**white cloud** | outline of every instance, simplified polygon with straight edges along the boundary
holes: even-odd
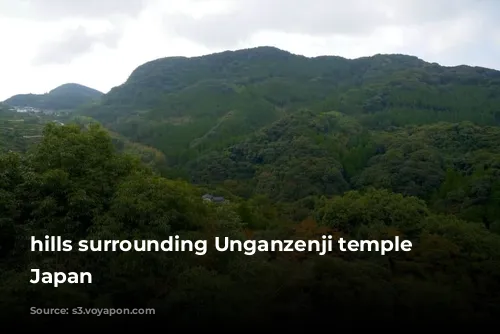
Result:
[[[33,61],[33,65],[60,64],[67,64],[78,58],[95,50],[95,47],[102,45],[111,48],[116,47],[122,32],[114,30],[106,31],[92,34],[83,25],[76,28],[70,29],[63,32],[58,39],[49,41],[41,46]]]
[[[51,20],[72,17],[94,18],[98,17],[105,18],[114,15],[137,16],[150,2],[150,0],[54,0],[0,0],[0,16],[17,17],[35,20]]]
[[[334,0],[162,0],[0,0],[0,41],[2,48],[0,55],[0,101],[18,93],[43,93],[65,82],[77,82],[106,92],[111,88],[122,83],[136,67],[149,60],[167,56],[192,56],[225,50],[265,45],[275,46],[292,52],[309,56],[324,55],[337,55],[351,58],[383,53],[402,53],[415,55],[426,60],[450,65],[469,64],[500,69],[500,21],[496,20],[495,14],[500,12],[500,2],[492,0]]]

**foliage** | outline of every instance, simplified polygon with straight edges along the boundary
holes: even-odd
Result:
[[[236,199],[221,204],[205,203],[199,190],[186,182],[169,180],[155,174],[137,159],[117,153],[108,132],[95,123],[86,129],[76,125],[64,126],[49,125],[45,128],[43,140],[27,154],[8,153],[0,157],[0,247],[1,306],[11,314],[22,315],[28,306],[49,307],[154,307],[158,315],[169,315],[169,325],[203,324],[246,321],[250,315],[256,324],[286,321],[293,324],[334,313],[343,324],[359,319],[412,322],[425,321],[486,321],[498,315],[500,271],[500,237],[479,224],[432,212],[422,200],[383,190],[352,191],[332,198],[323,197],[315,202],[314,217],[297,225],[284,219],[280,208],[264,197],[256,197],[249,200]],[[413,241],[414,249],[408,253],[392,253],[385,257],[369,252],[335,252],[322,256],[304,253],[259,253],[250,257],[238,252],[219,253],[212,250],[202,257],[186,252],[172,252],[38,253],[29,251],[30,236],[58,235],[70,240],[162,240],[176,234],[186,239],[212,239],[216,236],[229,236],[236,239],[315,239],[326,233],[349,239],[387,239],[398,235]],[[95,281],[90,285],[78,284],[55,287],[28,284],[32,267],[47,271],[90,271]],[[271,154],[262,160],[271,161],[276,156]],[[88,324],[91,319],[74,319]]]
[[[338,57],[324,57],[308,58],[270,47],[260,47],[251,49],[224,52],[200,57],[172,57],[154,60],[138,67],[124,84],[111,90],[99,104],[82,108],[79,113],[96,118],[108,128],[135,141],[160,149],[166,156],[170,167],[181,167],[201,154],[220,149],[243,140],[245,136],[303,108],[307,108],[317,113],[335,110],[354,117],[368,129],[386,129],[392,126],[421,125],[442,121],[454,123],[468,120],[481,125],[500,125],[500,114],[497,107],[500,102],[498,91],[500,83],[500,72],[488,69],[467,66],[445,67],[425,62],[415,57],[400,55],[380,55],[350,60]]]
[[[445,323],[455,325],[494,322],[500,312],[500,118],[498,111],[500,72],[466,66],[447,68],[405,55],[381,55],[351,60],[335,57],[304,58],[273,48],[257,48],[193,58],[176,57],[156,60],[137,67],[125,84],[112,90],[98,102],[64,115],[21,114],[1,107],[0,124],[14,130],[1,131],[0,184],[0,305],[8,314],[25,315],[27,307],[154,307],[161,320],[168,319],[168,326],[200,326],[212,323],[309,325],[331,320],[336,324],[376,323],[413,325]],[[337,248],[325,255],[300,252],[258,252],[251,257],[239,252],[215,252],[212,241],[216,236],[244,240],[319,239],[326,234],[351,240],[409,239],[414,244],[411,252],[392,252],[382,257],[376,252],[342,252]],[[208,253],[200,257],[189,252],[29,252],[30,235],[40,239],[47,235],[58,235],[68,239],[161,240],[177,235],[182,239],[204,239],[210,242]],[[95,282],[54,287],[28,284],[32,267],[48,271],[90,271]],[[22,132],[37,132],[39,144],[23,142]],[[201,197],[206,193],[225,197],[222,203],[205,202]],[[93,319],[81,317],[74,321],[85,325]],[[70,125],[55,125],[54,119]]]

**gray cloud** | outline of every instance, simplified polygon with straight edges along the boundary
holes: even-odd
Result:
[[[95,46],[100,44],[110,48],[115,48],[117,45],[121,36],[121,32],[117,30],[113,30],[99,34],[89,34],[87,30],[81,26],[75,29],[65,31],[59,40],[49,42],[42,46],[41,51],[33,58],[33,65],[61,64],[65,64],[69,63],[75,59],[84,55],[92,51]]]
[[[439,22],[445,22],[450,19],[480,15],[490,22],[495,19],[495,13],[500,13],[500,1],[494,0],[337,0],[229,0],[234,6],[234,10],[229,13],[210,15],[197,19],[184,15],[169,15],[165,17],[165,24],[166,28],[177,35],[205,45],[209,47],[231,47],[255,33],[262,31],[270,31],[307,34],[316,36],[341,35],[359,36],[368,34],[378,27],[390,25],[402,25],[406,26],[428,24]],[[211,0],[193,0],[197,2],[205,2]]]
[[[0,16],[25,18],[43,20],[49,20],[72,17],[87,18],[106,18],[112,15],[136,16],[145,8],[150,0],[0,0]]]

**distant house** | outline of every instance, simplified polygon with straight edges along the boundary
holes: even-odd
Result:
[[[217,203],[221,203],[225,201],[224,197],[214,196],[210,194],[204,194],[202,197],[203,200]]]

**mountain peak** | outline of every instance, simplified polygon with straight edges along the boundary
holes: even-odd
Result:
[[[61,85],[51,90],[48,94],[62,94],[84,94],[98,97],[99,96],[103,95],[103,93],[99,91],[80,84],[74,83],[67,83],[62,85]]]
[[[66,83],[55,88],[45,94],[18,94],[4,101],[5,104],[13,107],[32,108],[42,110],[51,110],[55,111],[60,110],[67,110],[76,108],[79,106],[90,102],[101,97],[103,93],[92,88],[87,87],[83,85],[75,83]]]

